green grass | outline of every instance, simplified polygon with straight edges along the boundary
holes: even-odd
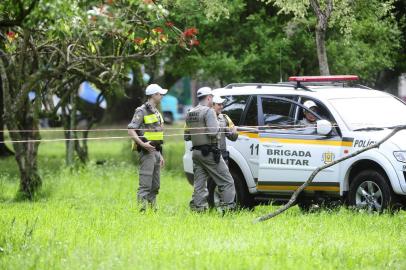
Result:
[[[90,142],[91,161],[87,167],[79,167],[72,170],[64,167],[64,145],[60,143],[43,143],[40,148],[40,166],[44,184],[42,191],[35,202],[18,202],[14,200],[18,185],[18,176],[14,159],[0,160],[0,248],[0,269],[307,269],[406,269],[406,212],[402,211],[394,215],[358,213],[344,209],[334,212],[321,211],[317,213],[302,214],[296,206],[272,220],[258,224],[251,223],[255,218],[277,208],[272,206],[259,206],[253,211],[243,211],[222,217],[214,211],[206,214],[196,214],[189,211],[188,206],[192,191],[182,172],[181,156],[183,152],[183,145],[175,140],[167,144],[165,151],[168,167],[162,174],[162,186],[158,197],[159,212],[138,213],[135,201],[137,182],[137,173],[134,158],[128,150],[128,141]],[[96,165],[96,160],[106,160],[103,166]]]

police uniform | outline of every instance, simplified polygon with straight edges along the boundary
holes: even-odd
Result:
[[[233,130],[234,126],[234,124],[230,118],[225,114],[220,114],[219,113],[218,118],[220,130],[218,142],[218,146],[222,154],[224,160],[228,163],[229,154],[226,147],[226,138],[227,138],[232,141],[236,141],[238,137],[238,133],[237,132]]]
[[[303,130],[301,133],[309,135],[316,134],[317,132],[317,121],[311,122],[304,116],[302,120],[299,121],[299,124]],[[304,107],[310,110],[312,109],[310,108],[317,108],[317,106],[315,102],[311,100],[308,100],[303,103],[303,105]],[[306,112],[309,113],[311,112]]]
[[[137,148],[140,157],[139,180],[139,186],[137,194],[137,199],[140,204],[141,202],[141,210],[145,210],[147,203],[150,203],[153,208],[156,204],[156,199],[160,186],[160,167],[163,139],[163,118],[158,110],[148,102],[147,102],[136,109],[135,113],[132,120],[128,126],[129,129],[136,129],[137,134],[143,142],[148,142],[155,147],[156,151],[149,152],[140,146],[133,143],[133,149]]]
[[[188,112],[186,118],[185,140],[192,140],[193,149],[192,157],[193,161],[194,181],[194,190],[190,204],[191,209],[197,211],[203,211],[208,209],[207,196],[208,198],[207,181],[210,176],[218,186],[221,197],[220,207],[223,209],[232,209],[236,206],[234,202],[235,196],[234,182],[230,173],[218,147],[218,139],[219,125],[215,111],[207,106],[200,104]]]
[[[317,126],[316,122],[311,122],[305,118],[301,120],[300,119],[299,124],[300,128],[298,130],[303,134],[309,135],[316,134],[317,132]]]

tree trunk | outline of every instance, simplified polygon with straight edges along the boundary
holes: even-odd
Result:
[[[326,49],[325,43],[326,37],[326,33],[330,17],[333,10],[333,0],[328,0],[325,7],[325,11],[321,8],[318,0],[310,0],[310,3],[317,18],[316,33],[316,42],[318,59],[320,72],[320,75],[330,75]]]
[[[74,159],[74,150],[75,142],[71,139],[75,138],[73,129],[74,130],[76,126],[76,107],[75,94],[74,90],[71,94],[70,102],[71,106],[72,106],[70,111],[69,109],[69,118],[68,116],[69,121],[68,128],[69,126],[68,131],[65,132],[65,134],[68,134],[67,148],[66,163],[69,166],[73,165]]]
[[[86,164],[89,160],[88,148],[87,141],[89,132],[91,128],[96,121],[96,119],[94,118],[87,121],[87,124],[83,132],[82,131],[82,136],[81,140],[76,140],[75,143],[75,150],[78,156],[80,161],[84,164]],[[75,138],[78,138],[78,132],[75,132]]]
[[[37,163],[38,151],[39,142],[23,142],[21,143],[14,143],[14,148],[16,152],[15,157],[19,168],[20,174],[20,186],[19,190],[23,198],[33,199],[35,192],[39,190],[42,184],[42,181],[39,175]],[[33,129],[33,131],[11,136],[13,140],[25,140],[23,141],[39,140],[40,138],[38,131],[38,126],[35,126],[30,123],[23,128],[29,129]]]
[[[325,75],[330,75],[329,66],[328,62],[326,49],[325,42],[326,31],[322,29],[319,29],[319,27],[316,27],[316,42],[318,59],[320,72],[320,75],[324,76]]]
[[[37,160],[40,135],[38,131],[38,115],[35,110],[34,105],[29,101],[27,96],[19,96],[23,101],[17,100],[12,95],[16,87],[9,83],[5,63],[0,56],[0,76],[2,81],[4,104],[4,120],[8,129],[18,131],[10,133],[11,138],[15,152],[15,157],[19,168],[20,176],[20,184],[19,191],[22,198],[33,199],[36,192],[42,186],[42,181],[38,173]],[[14,105],[18,103],[24,105],[18,108]],[[36,103],[36,106],[40,105],[37,100],[33,102]]]
[[[1,81],[1,77],[0,79],[0,158],[3,157],[8,157],[14,155],[14,153],[3,143],[5,139],[4,132],[4,123],[3,114],[4,110],[3,97],[3,89]]]

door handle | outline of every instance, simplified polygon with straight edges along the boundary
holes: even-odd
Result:
[[[239,135],[238,140],[244,141],[248,141],[250,139],[248,137],[240,136]]]

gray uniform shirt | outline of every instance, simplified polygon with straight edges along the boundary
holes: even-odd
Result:
[[[193,146],[208,144],[216,143],[219,130],[219,125],[215,111],[211,108],[202,104],[200,104],[193,108],[187,113],[186,120],[184,138],[187,141],[192,140]]]
[[[317,132],[317,126],[316,122],[311,122],[306,119],[307,118],[303,118],[303,119],[299,121],[299,125],[302,126],[299,130],[303,130],[302,129],[304,130],[300,132],[303,134],[309,134],[307,135],[316,134]]]

